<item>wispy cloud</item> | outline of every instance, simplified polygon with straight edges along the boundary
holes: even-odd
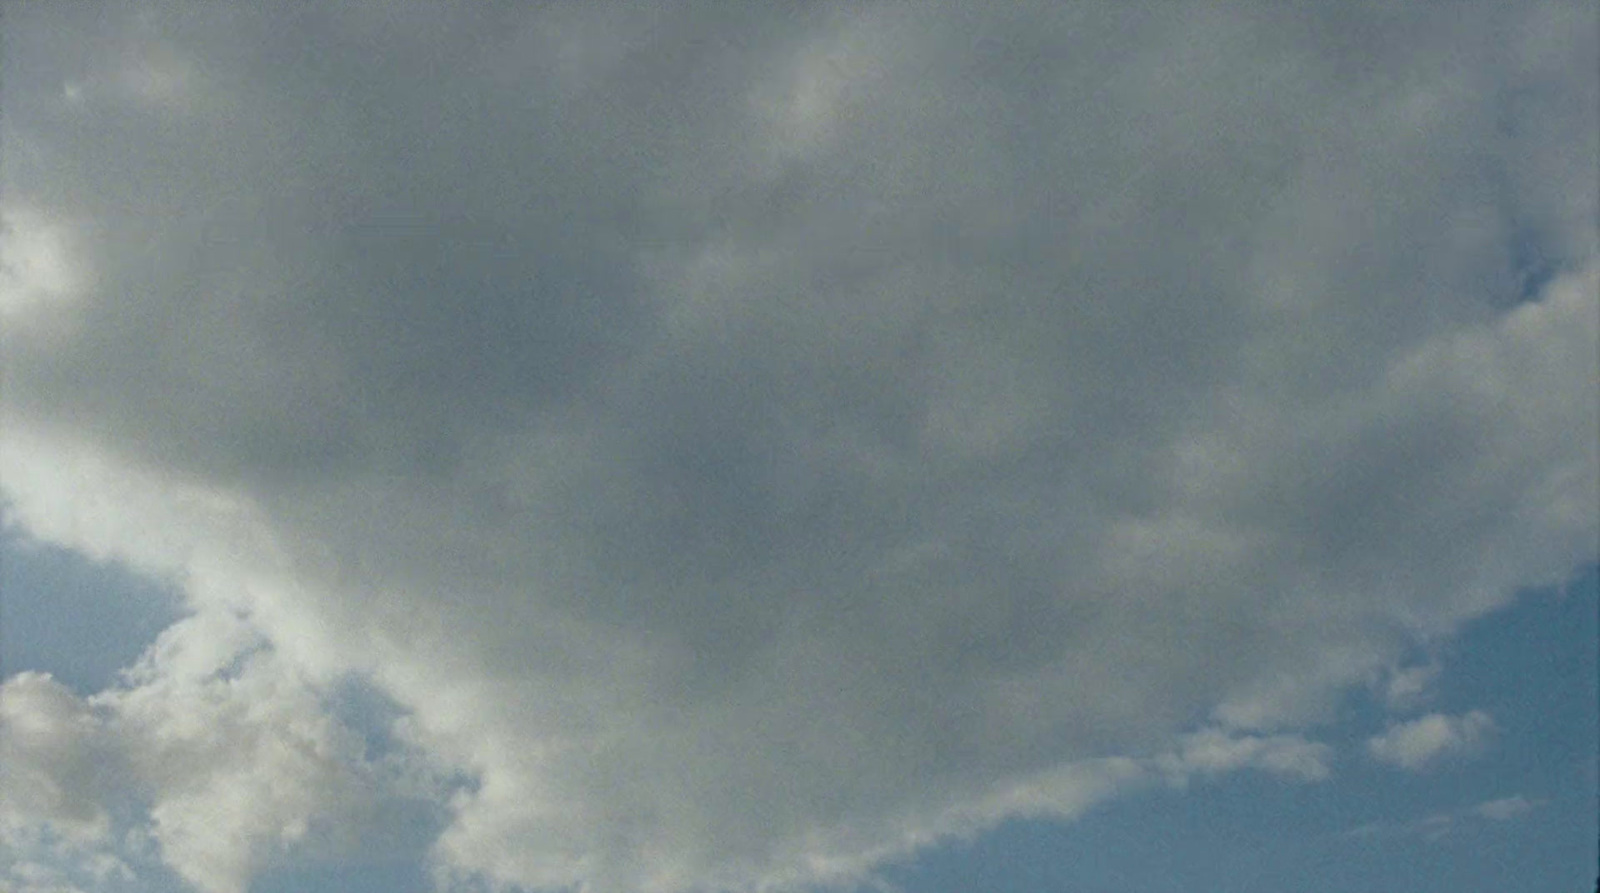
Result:
[[[1329,777],[1332,750],[1329,746],[1294,735],[1261,736],[1232,734],[1220,729],[1209,729],[1183,736],[1176,751],[1158,758],[1154,763],[1173,783],[1182,785],[1193,775],[1215,775],[1249,768],[1302,781],[1320,781]]]
[[[1429,691],[1443,669],[1438,663],[1427,663],[1401,669],[1390,674],[1383,687],[1384,698],[1390,710],[1403,710],[1412,708],[1426,700]]]
[[[1544,804],[1545,800],[1531,800],[1521,795],[1513,795],[1450,811],[1433,813],[1418,819],[1397,822],[1383,821],[1364,824],[1345,833],[1352,837],[1421,837],[1431,841],[1438,840],[1468,827],[1510,822],[1521,818]]]

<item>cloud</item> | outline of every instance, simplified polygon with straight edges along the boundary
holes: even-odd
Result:
[[[16,893],[81,893],[109,889],[124,890],[135,893],[160,890],[166,878],[142,849],[137,833],[121,840],[106,834],[82,835],[58,824],[8,821],[0,827],[0,886]]]
[[[97,791],[107,767],[96,751],[103,746],[99,724],[90,710],[71,691],[45,674],[24,672],[8,678],[0,689],[0,775],[7,795],[0,809],[0,825],[13,829],[38,818],[49,822],[70,836],[93,838],[105,834],[107,819]]]
[[[81,287],[71,266],[72,247],[66,244],[61,228],[50,225],[24,208],[8,210],[0,220],[0,232],[6,237],[0,248],[0,318],[27,317],[36,306],[61,300]]]
[[[1540,802],[1532,801],[1520,795],[1482,802],[1471,809],[1473,814],[1493,821],[1507,821],[1518,817],[1539,806]]]
[[[1420,836],[1432,841],[1439,840],[1468,826],[1488,822],[1498,824],[1515,820],[1543,805],[1545,801],[1528,799],[1521,794],[1482,802],[1475,805],[1454,810],[1433,813],[1419,819],[1401,823],[1381,822],[1368,823],[1352,830],[1346,835],[1353,837],[1369,837],[1376,836],[1399,837]]]
[[[1403,710],[1425,700],[1429,694],[1429,690],[1439,676],[1442,668],[1436,663],[1430,663],[1397,670],[1391,673],[1387,679],[1383,691],[1385,700],[1390,710]]]
[[[1473,752],[1481,746],[1486,738],[1494,729],[1494,722],[1488,714],[1475,710],[1458,716],[1435,713],[1391,726],[1384,732],[1367,740],[1367,751],[1373,759],[1402,769],[1417,770],[1427,768],[1446,756]]]
[[[1251,768],[1304,781],[1320,781],[1330,775],[1331,747],[1298,736],[1230,736],[1221,730],[1209,729],[1181,737],[1179,752],[1159,759],[1158,764],[1174,781],[1182,782],[1188,774],[1212,775]]]
[[[297,684],[296,674],[272,666],[272,653],[251,648],[231,618],[201,614],[169,629],[134,672],[139,685],[102,695],[119,733],[131,743],[129,757],[152,800],[149,810],[154,837],[169,864],[200,890],[244,893],[252,875],[278,853],[308,837],[316,821],[319,836],[334,833],[344,812],[356,812],[369,793],[358,773],[362,763],[358,740],[331,720],[311,689]]]
[[[166,634],[123,686],[51,709],[36,676],[8,681],[78,749],[109,734],[143,800],[134,811],[176,869],[203,890],[228,893],[327,826],[359,831],[385,786],[322,694],[353,677],[397,704],[396,743],[422,776],[464,780],[430,790],[448,817],[431,853],[440,874],[593,891],[746,889],[860,875],[880,859],[1020,813],[1074,815],[1146,776],[1260,769],[1309,780],[1327,772],[1326,751],[1305,736],[1350,691],[1461,624],[1594,558],[1600,446],[1592,383],[1597,337],[1595,41],[1581,3],[1483,3],[1286,12],[1274,3],[1192,7],[944,9],[695,6],[638,12],[573,5],[442,10],[265,3],[210,13],[153,2],[120,16],[40,3],[11,14],[0,195],[30,235],[5,262],[32,277],[4,309],[0,458],[7,522],[36,537],[176,582],[195,616]],[[99,820],[89,793],[38,783],[31,815]],[[1515,245],[1533,242],[1553,271],[1531,294]]]
[[[332,852],[357,850],[364,828],[382,825],[374,810],[398,792],[364,756],[360,739],[329,716],[319,693],[294,671],[280,665],[275,654],[240,619],[216,612],[195,615],[167,629],[125,681],[84,701],[44,674],[24,673],[11,677],[2,690],[7,801],[3,823],[18,840],[64,841],[117,861],[120,836],[147,834],[163,860],[198,890],[243,893],[255,873],[301,850]],[[130,809],[148,814],[148,823],[127,821]]]

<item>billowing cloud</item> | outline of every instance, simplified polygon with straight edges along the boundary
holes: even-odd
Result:
[[[0,820],[8,829],[41,817],[76,836],[96,837],[104,833],[107,820],[97,790],[97,770],[105,770],[105,761],[97,758],[96,747],[101,744],[98,723],[86,705],[48,675],[24,672],[9,678],[0,690],[0,756],[0,778],[7,795],[0,811]]]
[[[1409,721],[1395,724],[1382,733],[1369,739],[1366,744],[1367,750],[1373,759],[1401,768],[1415,770],[1425,768],[1448,755],[1469,753],[1480,747],[1494,728],[1494,722],[1486,712],[1476,710],[1457,716],[1434,713]]]
[[[60,760],[112,734],[138,796],[133,813],[177,872],[206,892],[229,893],[327,826],[358,830],[388,784],[328,709],[327,691],[353,677],[393,700],[403,717],[390,732],[418,771],[450,782],[433,859],[441,876],[607,892],[747,889],[857,876],[881,859],[1021,813],[1069,816],[1148,778],[1255,768],[1316,780],[1330,764],[1314,733],[1349,689],[1397,672],[1417,648],[1594,558],[1600,466],[1593,382],[1600,322],[1593,9],[1554,1],[1286,8],[1280,4],[952,7],[493,5],[137,5],[124,13],[39,3],[9,13],[2,186],[7,234],[0,479],[16,529],[180,584],[193,610],[121,685],[83,701],[33,675],[5,683],[41,736],[71,739]],[[96,824],[102,809],[29,750],[30,821]]]
[[[99,841],[100,857],[114,859],[124,828],[112,817],[131,808],[148,814],[148,825],[137,825],[173,869],[200,890],[245,893],[256,870],[279,861],[311,835],[324,852],[359,843],[360,832],[389,788],[366,761],[360,739],[329,715],[317,693],[294,670],[281,666],[272,651],[239,619],[213,611],[192,616],[167,630],[121,684],[84,701],[46,675],[25,672],[11,678],[0,691],[7,807],[1,816],[14,837],[41,823],[68,841]]]

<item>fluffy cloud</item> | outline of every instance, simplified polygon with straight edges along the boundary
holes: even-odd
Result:
[[[134,674],[140,685],[102,695],[119,734],[130,742],[130,757],[144,789],[153,792],[149,809],[153,835],[167,861],[199,889],[221,893],[244,893],[254,872],[316,829],[318,836],[336,837],[349,817],[359,817],[372,792],[359,773],[364,759],[360,740],[332,720],[314,694],[293,672],[274,666],[271,652],[213,648],[217,641],[239,640],[229,620],[200,615],[169,629]]]
[[[1378,761],[1409,770],[1426,768],[1447,755],[1469,753],[1478,748],[1495,727],[1492,718],[1482,711],[1472,711],[1459,716],[1434,713],[1406,722],[1395,724],[1382,733],[1369,739],[1366,746],[1369,754]]]
[[[84,700],[44,674],[23,673],[10,678],[0,692],[0,741],[4,741],[5,829],[30,850],[58,851],[50,863],[65,861],[58,852],[72,846],[131,873],[117,856],[124,834],[147,835],[166,863],[198,889],[218,893],[244,893],[254,872],[309,844],[328,853],[358,845],[362,828],[376,823],[372,812],[390,788],[365,758],[360,739],[330,716],[320,695],[295,670],[280,665],[275,654],[239,619],[215,612],[196,615],[168,629],[121,684]],[[148,822],[128,823],[129,809],[148,814]]]
[[[6,792],[5,804],[0,805],[0,825],[13,829],[43,818],[73,837],[98,837],[105,833],[107,821],[99,792],[102,774],[112,769],[97,751],[103,749],[99,721],[73,693],[45,674],[24,672],[9,678],[0,689],[0,784]]]
[[[951,8],[549,7],[258,4],[199,12],[152,2],[124,16],[40,3],[8,15],[4,186],[8,235],[0,469],[10,522],[34,535],[178,581],[197,616],[169,633],[125,685],[80,703],[28,675],[7,682],[68,754],[114,731],[161,851],[197,887],[227,893],[317,825],[360,826],[363,758],[317,694],[343,677],[363,678],[406,713],[394,732],[416,760],[463,779],[433,853],[442,875],[605,891],[749,888],[857,875],[881,858],[1021,812],[1071,815],[1145,777],[1260,768],[1305,779],[1326,773],[1326,751],[1305,736],[1349,688],[1394,670],[1410,650],[1595,557],[1597,300],[1595,28],[1583,3],[1447,3],[1380,10],[1279,5]],[[34,780],[32,814],[99,822],[88,794]]]

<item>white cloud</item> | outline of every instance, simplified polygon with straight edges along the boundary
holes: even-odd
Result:
[[[1386,680],[1383,691],[1386,703],[1391,710],[1402,710],[1412,707],[1426,699],[1430,688],[1438,677],[1442,668],[1437,662],[1393,670]]]
[[[1321,781],[1329,776],[1332,751],[1327,745],[1290,735],[1269,736],[1233,736],[1220,729],[1208,729],[1181,737],[1179,750],[1158,760],[1157,765],[1175,782],[1184,782],[1190,774],[1211,775],[1251,768],[1303,781]]]
[[[10,326],[27,325],[29,315],[49,309],[57,310],[85,285],[86,274],[80,267],[68,228],[60,222],[47,222],[28,208],[6,208],[0,211],[0,296],[0,316]]]
[[[9,522],[32,535],[178,582],[196,615],[168,632],[122,685],[83,701],[27,675],[6,683],[61,749],[26,751],[31,822],[60,815],[93,829],[116,790],[139,790],[154,841],[185,878],[224,893],[333,826],[357,828],[383,785],[319,693],[353,675],[396,701],[407,761],[471,782],[448,796],[437,868],[522,885],[619,890],[751,889],[857,876],[881,859],[1021,813],[1071,815],[1136,784],[1253,768],[1310,781],[1329,773],[1329,751],[1306,737],[1348,693],[1464,623],[1594,558],[1597,522],[1595,143],[1592,29],[1552,27],[1569,4],[1409,4],[1374,35],[1355,12],[1247,7],[949,10],[922,16],[714,8],[630,15],[585,6],[393,14],[392,3],[295,13],[267,2],[235,16],[151,7],[127,19],[41,3],[17,12],[7,96],[2,190],[39,233],[58,232],[74,300],[36,303],[1,333],[0,470]],[[1487,730],[1474,713],[1396,726],[1373,755],[1417,766]],[[62,787],[63,759],[103,740],[126,761],[110,792]],[[129,70],[149,73],[138,95],[98,94],[62,113],[61,84],[119,84]],[[1556,276],[1527,296],[1516,245],[1534,240]]]
[[[1349,831],[1347,836],[1358,837],[1385,836],[1393,837],[1408,836],[1420,836],[1432,841],[1440,840],[1466,826],[1481,822],[1505,823],[1519,818],[1544,804],[1542,800],[1531,800],[1519,794],[1449,811],[1435,812],[1418,819],[1398,823],[1383,821],[1365,824]]]
[[[1480,748],[1494,728],[1493,719],[1484,712],[1475,710],[1458,716],[1435,713],[1391,726],[1383,733],[1368,739],[1367,752],[1378,761],[1408,770],[1419,770],[1431,766],[1446,756],[1471,753]]]
[[[214,651],[216,623],[203,616],[183,622],[166,632],[138,672],[140,685],[101,696],[114,713],[117,730],[134,745],[130,757],[146,789],[152,792],[151,818],[154,836],[167,860],[185,878],[207,893],[244,893],[255,871],[306,837],[318,822],[320,835],[347,819],[371,795],[359,774],[362,760],[360,741],[333,722],[313,692],[291,672],[275,665],[272,653],[253,650]]]
[[[167,865],[204,893],[244,893],[254,873],[305,846],[332,852],[357,846],[373,807],[386,793],[381,776],[365,763],[359,738],[330,718],[316,690],[278,659],[241,620],[214,613],[193,616],[168,629],[129,675],[128,683],[83,700],[44,674],[24,673],[11,677],[0,691],[6,803],[0,818],[13,839],[50,841],[65,835],[102,861],[115,858],[116,842],[124,833],[149,834]],[[150,824],[125,827],[112,821],[112,813],[125,814],[130,804],[144,804]]]
[[[1537,807],[1539,803],[1519,795],[1494,800],[1486,801],[1475,806],[1472,810],[1474,814],[1493,821],[1507,821],[1523,815]]]

